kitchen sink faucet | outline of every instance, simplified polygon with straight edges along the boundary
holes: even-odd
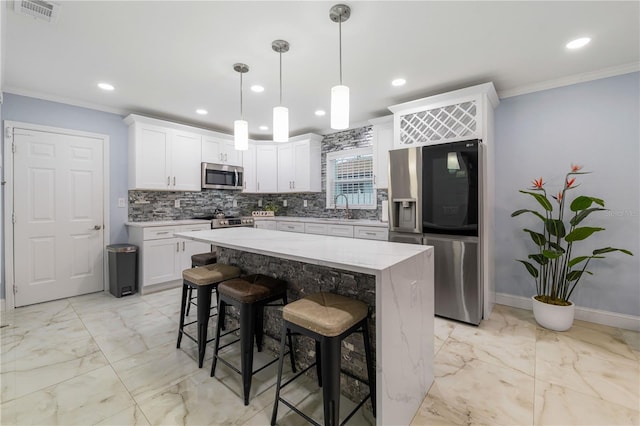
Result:
[[[348,203],[348,199],[346,195],[343,193],[339,193],[341,194],[336,195],[334,199],[334,204],[337,210],[337,200],[340,196],[344,197],[346,205],[345,207],[346,209],[346,219],[350,219],[351,217]]]

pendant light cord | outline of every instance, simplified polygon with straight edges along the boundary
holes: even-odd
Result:
[[[244,73],[240,72],[240,105],[241,119],[243,119],[243,74]]]
[[[280,97],[279,101],[281,107],[282,105],[282,53],[281,49],[279,53],[280,71]]]
[[[342,49],[341,38],[342,40],[341,34],[341,30],[342,16],[340,16],[339,23],[339,56],[340,76],[340,85],[342,85]]]

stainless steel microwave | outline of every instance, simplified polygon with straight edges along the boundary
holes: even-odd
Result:
[[[243,167],[219,164],[207,163],[202,163],[201,187],[208,189],[243,189],[243,184],[244,180],[243,175]]]

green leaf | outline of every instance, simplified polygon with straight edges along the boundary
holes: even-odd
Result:
[[[588,208],[590,209],[585,209],[579,213],[569,221],[572,226],[576,226],[590,214],[595,211],[604,211],[607,209],[599,208]]]
[[[593,251],[593,255],[597,255],[607,253],[618,251],[633,256],[632,252],[628,251],[630,250],[616,248],[608,247],[605,248],[597,249]]]
[[[545,265],[549,263],[549,260],[541,254],[531,254],[533,255],[529,255],[528,257],[533,260],[540,265]]]
[[[552,260],[561,257],[564,253],[559,251],[547,250],[543,250],[543,256],[547,258]]]
[[[535,278],[539,277],[538,276],[538,271],[531,263],[521,260],[516,260],[519,262],[523,264],[526,268],[529,273]]]
[[[591,275],[593,275],[592,273],[588,271],[575,270],[568,272],[566,279],[569,282],[578,280],[584,274],[582,273],[587,273]]]
[[[536,245],[540,246],[544,246],[546,243],[546,239],[544,235],[530,230],[528,229],[524,229],[524,231],[529,233],[532,239]]]
[[[566,235],[566,230],[564,224],[561,220],[555,219],[549,219],[545,221],[546,229],[551,235],[556,236],[561,238]]]
[[[573,259],[572,259],[568,262],[568,266],[569,268],[572,267],[577,264],[584,261],[585,260],[591,258],[591,256],[580,256]]]
[[[579,227],[581,228],[576,228],[569,234],[565,238],[566,241],[570,243],[575,241],[579,241],[583,240],[587,238],[594,233],[600,231],[604,230],[604,228],[596,227]]]
[[[544,221],[545,219],[546,218],[536,211],[528,209],[522,209],[516,211],[511,214],[511,217],[515,217],[520,215],[524,213],[531,213],[535,215]]]
[[[526,191],[520,190],[519,192],[533,196],[545,210],[549,211],[553,211],[553,207],[549,200],[544,195],[537,193]]]
[[[556,243],[552,241],[548,241],[548,246],[554,249],[563,253],[565,253],[565,249],[563,247]]]
[[[571,211],[577,212],[578,211],[584,210],[590,207],[594,203],[604,207],[604,200],[593,197],[583,196],[577,196],[572,202],[570,206]]]

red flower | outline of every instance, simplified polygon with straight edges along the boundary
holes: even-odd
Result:
[[[578,165],[576,165],[572,164],[571,166],[571,170],[572,172],[576,172],[582,169],[582,166]]]
[[[572,186],[575,182],[575,178],[569,178],[571,179],[567,179],[566,184],[566,188],[571,188]]]
[[[542,189],[542,188],[544,184],[542,177],[538,178],[540,179],[534,179],[536,180],[532,181],[533,185],[536,189]]]
[[[559,191],[557,195],[553,196],[552,197],[559,203],[561,203],[563,194],[562,191]]]

